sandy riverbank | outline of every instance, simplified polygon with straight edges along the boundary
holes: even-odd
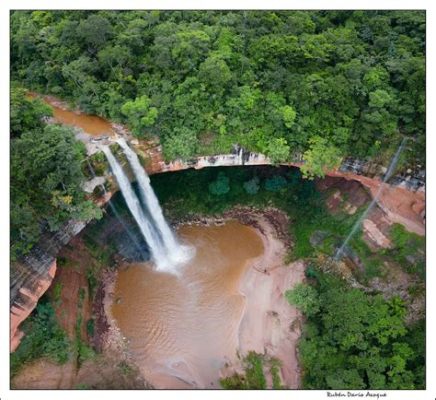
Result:
[[[283,261],[286,250],[282,241],[276,238],[274,227],[262,216],[256,218],[264,230],[260,235],[263,241],[265,250],[263,255],[248,269],[241,282],[240,290],[245,296],[246,305],[239,329],[239,346],[238,351],[243,355],[253,350],[278,359],[282,362],[281,371],[283,385],[291,389],[297,389],[300,384],[300,373],[297,355],[297,343],[301,333],[301,314],[296,308],[289,305],[283,294],[297,283],[302,282],[304,278],[304,264],[298,261],[285,266]],[[238,365],[236,370],[241,369]],[[262,272],[266,269],[266,273]]]

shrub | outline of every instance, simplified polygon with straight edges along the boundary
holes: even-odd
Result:
[[[249,194],[253,195],[257,194],[260,188],[259,183],[259,179],[257,176],[243,183],[243,187],[245,191]]]
[[[223,195],[229,192],[230,190],[229,182],[229,178],[222,172],[221,171],[218,175],[217,179],[213,182],[209,184],[209,190],[211,194],[218,195],[218,196]]]
[[[306,315],[313,315],[319,312],[320,306],[318,293],[315,288],[307,284],[299,283],[292,290],[288,290],[285,292],[285,296],[288,301],[291,305],[295,305],[299,309]]]
[[[278,175],[273,176],[273,177],[266,179],[265,184],[265,190],[273,192],[277,192],[284,188],[287,184],[287,183],[286,179],[282,176]]]
[[[11,354],[11,376],[15,375],[23,364],[39,357],[45,356],[56,362],[63,364],[68,360],[70,352],[71,345],[65,333],[59,326],[56,319],[53,307],[50,303],[39,303],[33,315],[24,322],[22,329],[25,335],[19,346],[14,353]]]

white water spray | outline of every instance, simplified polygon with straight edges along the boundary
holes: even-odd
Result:
[[[127,144],[123,138],[121,138],[116,141],[122,148],[128,160],[139,186],[142,203],[146,206],[153,221],[153,225],[157,230],[168,257],[172,263],[177,264],[184,263],[192,257],[192,249],[179,243],[170,228],[165,219],[158,200],[150,183],[150,179],[140,162],[137,155]]]
[[[401,153],[407,140],[407,137],[404,137],[397,151],[392,159],[387,171],[379,188],[375,196],[365,211],[362,215],[354,225],[351,231],[340,248],[339,248],[334,257],[336,261],[342,257],[344,250],[352,237],[360,227],[361,223],[367,216],[373,207],[376,203],[383,189],[385,184],[392,175],[398,162]]]
[[[111,199],[109,199],[107,203],[111,209],[115,217],[121,225],[129,237],[139,254],[143,255],[143,251],[136,237],[123,220],[122,216],[119,214],[114,204],[113,204]],[[88,158],[87,161],[88,167],[94,179],[96,176],[95,171],[90,162]],[[100,186],[105,196],[107,195],[107,192],[105,187],[103,183]]]
[[[102,149],[106,156],[119,185],[120,189],[129,209],[138,225],[141,232],[150,249],[151,257],[153,261],[156,265],[158,270],[173,272],[173,264],[166,254],[165,249],[161,244],[158,236],[150,222],[147,219],[144,213],[140,202],[133,189],[129,180],[125,174],[122,168],[107,146],[103,146]]]

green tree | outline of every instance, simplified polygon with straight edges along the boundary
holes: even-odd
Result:
[[[230,191],[229,178],[222,172],[221,171],[218,175],[217,179],[209,184],[209,191],[214,195],[219,195],[217,196],[223,195],[229,192]]]
[[[293,126],[296,116],[296,112],[291,106],[287,105],[285,106],[283,106],[281,110],[283,118],[284,123],[287,128],[291,128]]]
[[[324,177],[326,171],[338,167],[341,161],[340,151],[334,146],[328,143],[327,139],[318,136],[314,136],[309,140],[310,146],[309,150],[305,151],[303,157],[304,163],[301,168],[304,177],[311,179],[315,177]]]
[[[216,55],[212,55],[207,58],[200,66],[199,73],[199,79],[207,85],[215,90],[219,88],[224,89],[229,81],[231,80],[232,74],[228,66],[225,61],[220,57]]]
[[[163,142],[164,155],[167,160],[173,160],[178,159],[187,160],[195,155],[197,150],[198,144],[198,140],[194,131],[184,127],[175,130],[172,135],[165,139],[164,144]]]
[[[54,125],[48,125],[41,131],[36,130],[26,132],[12,142],[11,147],[11,236],[12,256],[15,257],[27,252],[38,239],[40,226],[46,223],[53,232],[70,218],[85,220],[102,217],[101,210],[91,202],[85,200],[81,185],[84,180],[81,165],[84,159],[84,147],[81,142],[77,142],[70,128]]]
[[[285,188],[287,184],[286,178],[282,176],[278,175],[275,175],[265,180],[265,188],[267,191],[274,192],[278,192]]]
[[[305,372],[303,378],[303,387],[310,389],[409,389],[423,386],[422,374],[415,373],[416,363],[424,352],[420,345],[416,346],[416,352],[411,349],[409,337],[414,337],[417,342],[423,343],[423,339],[416,327],[409,330],[405,323],[405,304],[396,297],[386,301],[380,294],[371,294],[348,286],[336,277],[316,271],[316,283],[311,287],[310,294],[306,293],[307,288],[299,288],[302,294],[294,289],[287,293],[294,305],[303,304],[302,309],[307,305],[307,299],[317,299],[318,312],[314,312],[310,306],[305,314],[308,319],[299,347],[302,366]]]
[[[221,386],[225,389],[240,389],[259,390],[266,389],[266,379],[263,370],[265,361],[264,356],[253,351],[250,351],[243,359],[244,374],[235,374],[229,377],[221,379],[220,382]]]
[[[85,111],[122,121],[128,119],[121,111],[123,104],[146,95],[154,109],[147,119],[148,110],[128,122],[143,134],[145,129],[159,136],[163,143],[178,128],[187,128],[212,140],[198,145],[198,153],[228,151],[232,143],[241,143],[250,151],[266,153],[270,140],[284,138],[292,151],[302,153],[311,149],[310,138],[321,137],[348,157],[388,159],[392,153],[391,145],[400,141],[403,134],[414,137],[405,153],[406,165],[425,165],[425,13],[421,11],[279,11],[248,11],[241,13],[230,11],[107,11],[16,11],[11,13],[11,69],[12,79],[33,90],[57,95],[73,102]]]
[[[144,95],[139,97],[132,101],[128,101],[121,107],[121,111],[124,116],[126,116],[128,124],[134,134],[139,137],[145,137],[145,130],[154,124],[158,115],[158,111],[156,107],[151,107],[151,102],[150,98]]]
[[[43,303],[39,302],[35,311],[23,324],[22,328],[25,333],[25,335],[16,351],[11,354],[11,375],[14,376],[25,363],[37,358],[44,356],[60,364],[64,364],[69,359],[72,347],[65,332],[59,326],[51,303]]]
[[[369,106],[372,107],[377,108],[381,108],[387,106],[392,102],[392,98],[390,94],[384,90],[380,89],[378,89],[373,92],[369,93]]]
[[[44,119],[48,117],[52,116],[51,108],[41,100],[28,98],[25,90],[20,88],[12,88],[11,91],[10,131],[12,139],[18,137],[24,132],[36,129],[41,129],[44,125]]]
[[[278,163],[283,162],[289,159],[290,148],[287,143],[286,139],[282,138],[274,138],[269,141],[265,151],[268,156],[274,165]]]
[[[254,195],[259,191],[260,187],[259,182],[259,178],[256,176],[251,179],[243,183],[243,187],[245,191],[249,194]]]
[[[288,290],[285,292],[285,296],[289,303],[296,306],[299,309],[306,315],[311,316],[319,312],[320,308],[318,293],[312,286],[302,283],[298,283],[292,290]]]
[[[77,33],[84,42],[88,47],[88,51],[92,53],[96,52],[98,48],[102,47],[111,36],[113,32],[112,27],[109,21],[104,17],[100,15],[96,14],[91,14],[89,17],[81,21],[77,29]]]

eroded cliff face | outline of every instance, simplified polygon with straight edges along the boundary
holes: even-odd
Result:
[[[13,352],[18,346],[23,335],[23,332],[19,330],[19,326],[30,314],[36,306],[39,299],[42,295],[50,286],[56,272],[56,259],[54,259],[46,272],[41,274],[36,279],[36,276],[29,273],[29,271],[24,264],[16,265],[17,269],[21,268],[24,273],[28,277],[22,282],[26,284],[17,289],[16,300],[12,303],[10,313],[10,351]]]
[[[10,296],[10,311],[11,325],[10,340],[11,338],[10,351],[12,352],[17,348],[23,335],[18,326],[27,318],[36,306],[39,299],[49,287],[54,277],[56,270],[56,257],[60,249],[66,244],[84,228],[86,224],[80,221],[70,221],[55,234],[45,233],[41,238],[37,245],[34,246],[29,254],[11,265]]]
[[[407,230],[421,235],[425,235],[425,193],[422,186],[418,191],[413,191],[403,186],[394,186],[389,184],[385,184],[377,203],[381,209],[385,212],[391,221],[404,225]],[[337,171],[332,171],[327,174],[332,177],[340,177],[349,180],[354,180],[359,182],[368,189],[373,197],[378,193],[383,181],[378,177],[372,178],[354,173]]]
[[[425,176],[423,170],[412,174],[410,170],[410,174],[393,176],[384,186],[378,200],[378,205],[388,216],[391,221],[399,223],[405,226],[407,230],[425,236]],[[199,169],[207,167],[220,166],[263,165],[271,165],[270,160],[264,155],[249,152],[245,152],[241,149],[235,149],[234,154],[200,157],[186,162],[179,160],[166,164],[163,159],[160,146],[146,146],[137,144],[136,148],[148,161],[146,168],[149,174],[178,171],[190,168]],[[328,177],[336,177],[359,182],[368,189],[372,197],[375,197],[382,184],[382,175],[387,171],[383,167],[373,164],[347,159],[338,169],[329,171],[326,174],[328,183]],[[286,165],[297,167],[301,167],[302,163],[299,159]]]

